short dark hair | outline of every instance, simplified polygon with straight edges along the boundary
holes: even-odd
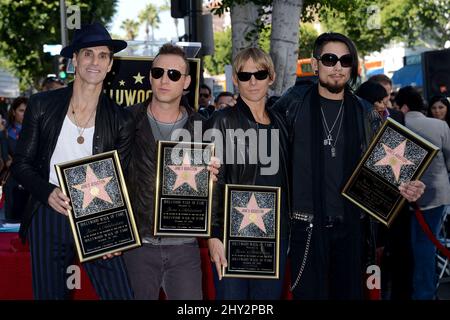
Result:
[[[161,46],[158,52],[153,61],[155,61],[159,55],[175,55],[181,57],[184,61],[186,65],[186,75],[190,74],[190,68],[185,51],[180,47],[171,43],[166,43],[162,46]]]
[[[207,89],[209,93],[210,96],[212,92],[212,91],[210,87],[209,86],[205,84],[201,84],[199,89]]]
[[[323,33],[315,40],[313,52],[313,57],[317,59],[317,58],[321,56],[323,48],[327,43],[332,42],[339,42],[344,43],[347,47],[353,60],[351,68],[350,85],[354,85],[357,81],[358,73],[358,63],[359,63],[357,50],[356,47],[351,39],[344,35],[339,33]]]
[[[221,97],[234,97],[233,93],[226,91],[222,91],[224,92],[220,92],[215,99],[216,104],[217,103]]]
[[[388,96],[388,94],[385,88],[379,83],[377,82],[367,81],[363,83],[362,83],[356,91],[355,94],[360,97],[366,100],[372,104],[376,102],[381,102],[384,98]]]
[[[421,111],[423,110],[425,106],[424,101],[421,95],[417,89],[411,86],[407,86],[402,88],[397,92],[395,99],[396,104],[401,108],[403,105],[407,105],[408,108],[412,111]]]
[[[392,85],[392,81],[387,75],[383,74],[377,74],[372,76],[366,81],[374,82],[382,84],[389,84],[391,87]]]

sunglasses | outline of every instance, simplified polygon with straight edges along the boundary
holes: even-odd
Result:
[[[269,75],[269,71],[267,70],[259,70],[261,71],[253,72],[242,72],[242,71],[237,73],[237,78],[238,76],[239,81],[245,82],[250,80],[252,76],[252,75],[258,80],[265,80]]]
[[[183,75],[187,76],[185,75],[187,74],[183,74],[179,71],[175,69],[167,69],[167,74],[169,79],[174,82],[178,81],[181,77]],[[164,75],[165,69],[158,67],[154,67],[152,68],[151,69],[151,74],[152,78],[157,79],[159,79]]]
[[[208,98],[211,96],[208,94],[204,93],[200,93],[200,97],[204,98]]]
[[[326,53],[321,56],[316,58],[321,61],[323,65],[328,67],[332,67],[336,65],[339,60],[340,62],[342,67],[347,68],[351,67],[353,63],[353,59],[351,55],[349,54],[344,55],[339,58],[334,54],[330,53]]]

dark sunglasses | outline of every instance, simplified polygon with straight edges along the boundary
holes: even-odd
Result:
[[[321,61],[323,65],[328,67],[332,67],[336,65],[339,60],[340,62],[342,67],[347,68],[351,67],[353,63],[353,59],[351,55],[349,54],[344,55],[339,58],[334,54],[330,53],[326,53],[321,56],[316,58]]]
[[[252,75],[258,80],[265,80],[269,75],[269,71],[267,70],[259,70],[261,71],[253,72],[242,72],[242,71],[237,73],[237,78],[238,76],[239,81],[245,82],[250,80],[252,76]]]
[[[204,98],[208,98],[211,96],[208,94],[204,93],[200,93],[200,97]]]
[[[174,69],[167,69],[167,73],[168,77],[170,80],[175,82],[179,80],[183,74],[179,71]],[[158,67],[154,67],[152,68],[151,69],[151,74],[152,78],[157,79],[159,79],[164,75],[165,69]]]

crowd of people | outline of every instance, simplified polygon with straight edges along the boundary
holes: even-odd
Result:
[[[440,151],[421,180],[408,181],[398,187],[400,194],[410,202],[418,201],[430,228],[437,235],[446,206],[450,204],[450,156],[449,99],[443,96],[430,99],[427,110],[420,92],[411,86],[402,88],[392,97],[392,81],[385,75],[374,76],[353,90],[358,74],[358,54],[352,40],[340,33],[324,33],[315,40],[312,63],[317,82],[299,82],[280,97],[268,97],[269,88],[276,79],[276,72],[271,57],[259,48],[242,49],[233,60],[233,82],[239,93],[222,92],[215,97],[207,85],[200,85],[198,113],[182,96],[190,84],[189,67],[184,50],[173,44],[164,44],[154,59],[149,76],[152,92],[149,100],[127,108],[120,108],[102,92],[102,84],[113,63],[113,55],[126,47],[126,42],[112,39],[104,27],[96,23],[77,30],[71,44],[61,50],[61,55],[72,59],[75,70],[75,80],[67,86],[49,78],[42,92],[27,98],[17,98],[10,107],[7,121],[1,125],[3,171],[13,174],[5,178],[6,218],[21,218],[20,236],[29,241],[32,259],[33,291],[35,299],[66,299],[70,293],[66,285],[66,270],[75,258],[75,247],[67,216],[71,200],[61,191],[53,164],[117,149],[124,170],[142,243],[142,247],[83,263],[98,295],[103,299],[158,299],[161,288],[168,299],[202,299],[202,272],[197,238],[152,236],[157,140],[180,140],[176,130],[183,128],[193,133],[195,122],[201,122],[204,129],[217,129],[225,141],[210,140],[218,145],[231,145],[234,150],[223,149],[221,163],[214,161],[207,166],[214,178],[212,234],[208,241],[217,299],[281,299],[286,267],[290,263],[290,286],[294,299],[364,299],[366,266],[382,264],[384,297],[388,299],[436,299],[435,248],[423,232],[406,204],[391,229],[386,229],[342,196],[341,190],[383,122],[390,117],[439,147]],[[279,280],[222,278],[222,266],[227,266],[223,240],[224,218],[224,189],[226,184],[256,185],[281,187],[280,268]],[[279,161],[276,172],[263,174],[268,164],[258,157],[256,163],[250,162],[252,148],[257,151],[264,144]],[[268,133],[255,146],[246,141],[227,143],[229,129]],[[377,260],[377,248],[385,248],[382,261]],[[225,162],[229,153],[233,155],[231,162]]]

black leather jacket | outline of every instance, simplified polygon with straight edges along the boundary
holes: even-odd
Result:
[[[22,221],[20,233],[21,237],[25,238],[33,215],[41,204],[48,204],[48,197],[56,186],[49,183],[50,161],[58,140],[69,105],[74,86],[70,85],[68,87],[52,91],[39,93],[31,96],[25,113],[23,126],[12,165],[12,173],[19,183],[31,192],[31,197],[24,214]],[[93,154],[114,150],[118,150],[123,169],[126,170],[130,157],[131,146],[133,142],[134,123],[131,114],[118,106],[103,93],[99,97],[95,122],[95,127],[93,143]]]
[[[259,165],[246,163],[240,164],[233,163],[229,164],[225,163],[226,155],[222,161],[223,163],[219,171],[218,180],[214,185],[212,219],[212,237],[222,239],[223,235],[224,201],[224,188],[225,184],[233,184],[254,185],[256,180],[257,174],[259,169]],[[242,129],[244,132],[249,129],[253,129],[257,130],[258,126],[249,108],[241,98],[238,98],[237,104],[233,107],[224,108],[216,111],[207,123],[207,127],[217,129],[222,133],[224,151],[226,147],[226,140],[233,141],[235,151],[242,148],[235,145],[240,143],[245,144],[245,154],[242,159],[249,159],[249,152],[250,148],[248,139],[242,139],[242,141],[230,140],[231,136],[227,138],[227,129]],[[272,124],[275,129],[279,129],[279,143],[280,151],[279,168],[285,175],[282,179],[287,183],[282,188],[282,196],[288,197],[287,202],[289,206],[289,195],[288,176],[289,174],[287,164],[290,160],[288,154],[288,140],[287,129],[283,116],[273,110],[267,109]]]
[[[147,115],[147,108],[149,101],[134,105],[129,108],[136,124],[135,131],[135,142],[132,151],[132,157],[127,176],[127,184],[134,213],[141,238],[153,236],[153,219],[155,190],[155,186],[157,159],[157,146]],[[189,117],[184,127],[192,134],[194,130],[194,122],[197,121],[203,122],[204,118],[200,115],[192,110],[189,106],[185,105]]]

